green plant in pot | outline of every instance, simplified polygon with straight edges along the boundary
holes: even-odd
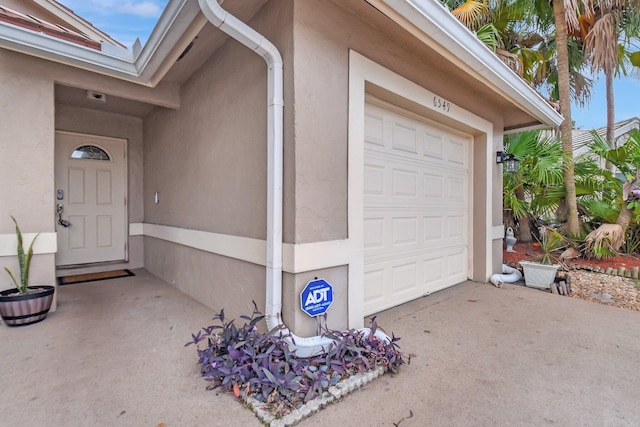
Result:
[[[539,241],[542,254],[536,256],[534,261],[521,261],[520,264],[523,268],[525,282],[526,286],[542,289],[550,289],[551,284],[555,279],[556,273],[560,265],[560,259],[554,254],[566,246],[565,238],[558,231],[551,228],[546,228],[542,234],[541,240]]]
[[[26,251],[23,244],[23,236],[16,219],[12,216],[15,226],[17,242],[17,256],[19,268],[19,280],[9,268],[4,267],[16,288],[0,291],[0,314],[4,322],[9,326],[20,326],[35,323],[44,319],[50,310],[55,289],[53,286],[29,286],[29,274],[30,266],[33,255],[33,247],[38,235],[36,235]]]
[[[540,247],[542,251],[542,255],[537,258],[540,263],[546,265],[560,264],[560,258],[554,254],[567,246],[564,236],[556,230],[551,228],[546,228],[542,234],[542,238],[540,241]]]

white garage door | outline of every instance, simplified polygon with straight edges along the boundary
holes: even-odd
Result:
[[[365,117],[364,216],[364,255],[365,259],[364,310],[367,315],[389,308],[466,280],[468,276],[469,218],[469,162],[470,138],[449,132],[377,106],[367,103]]]

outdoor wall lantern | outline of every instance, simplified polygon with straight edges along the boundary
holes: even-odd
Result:
[[[519,165],[519,160],[512,154],[506,154],[502,151],[498,151],[496,154],[496,163],[499,164],[506,163],[506,167],[505,171],[508,173],[513,173],[517,172]]]

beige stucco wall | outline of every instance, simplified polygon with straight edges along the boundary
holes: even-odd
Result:
[[[199,250],[149,237],[145,237],[145,268],[149,271],[216,311],[224,309],[228,319],[237,318],[240,314],[249,315],[254,311],[252,301],[255,301],[260,311],[264,312],[265,302],[264,279],[264,268],[253,264],[209,253]]]
[[[52,205],[53,185],[53,126],[54,93],[52,81],[41,76],[37,68],[25,69],[15,62],[10,57],[0,50],[0,116],[4,125],[0,126],[0,209],[0,234],[14,234],[15,228],[9,216],[13,215],[18,221],[23,233],[53,233],[54,229]],[[55,285],[55,262],[53,254],[34,255],[31,266],[30,285]],[[0,257],[0,267],[8,266],[18,275],[17,261],[15,257]],[[12,288],[13,284],[3,268],[0,277],[0,289]]]
[[[231,39],[215,52],[180,90],[181,108],[177,110],[157,109],[146,117],[144,123],[144,178],[145,222],[181,228],[265,240],[266,236],[267,147],[266,142],[267,92],[267,67],[263,58]],[[149,271],[170,282],[190,295],[215,309],[223,308],[232,316],[247,314],[246,308],[253,298],[264,311],[265,287],[265,267],[224,257],[153,238],[145,238],[145,266]],[[292,119],[292,29],[292,1],[269,2],[249,23],[278,46],[285,60],[285,141],[288,153],[293,148]],[[286,191],[284,224],[292,224],[292,192]],[[293,165],[289,159],[285,172],[292,176],[289,170]],[[154,196],[157,191],[160,203],[154,203]]]

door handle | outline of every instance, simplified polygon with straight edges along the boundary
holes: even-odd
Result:
[[[58,224],[62,225],[63,227],[67,228],[72,225],[69,221],[65,220],[62,218],[62,214],[64,210],[64,207],[62,203],[58,203],[56,206],[56,210],[58,215]]]

